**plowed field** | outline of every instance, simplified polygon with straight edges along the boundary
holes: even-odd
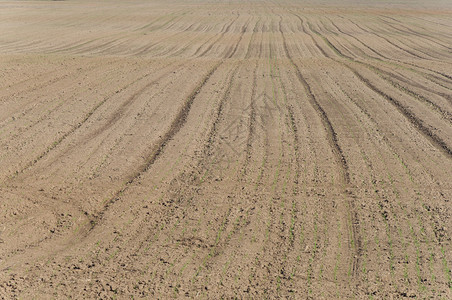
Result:
[[[410,297],[452,299],[452,4],[447,1],[263,1],[176,0],[172,1],[68,1],[0,1],[0,298],[45,299],[80,298],[196,298],[385,299]]]

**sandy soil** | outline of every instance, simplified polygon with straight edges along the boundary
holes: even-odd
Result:
[[[221,1],[207,0],[141,1],[0,1],[0,299],[109,298],[121,299],[219,298],[362,299],[422,298],[452,299],[452,5],[447,1],[378,1]]]

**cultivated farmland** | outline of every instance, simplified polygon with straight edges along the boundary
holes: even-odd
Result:
[[[172,0],[92,1],[0,1],[0,298],[68,298],[165,299],[172,298],[331,299],[452,298],[452,5],[450,1],[356,1]]]

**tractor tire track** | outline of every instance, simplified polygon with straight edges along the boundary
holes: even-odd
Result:
[[[452,151],[446,143],[438,136],[434,133],[426,126],[425,126],[423,121],[417,117],[408,109],[400,103],[400,102],[379,89],[367,79],[360,74],[352,67],[346,65],[347,68],[353,72],[358,79],[362,82],[369,88],[381,96],[394,106],[395,108],[413,124],[415,128],[435,146],[444,153],[445,153],[448,158],[452,158]]]
[[[128,190],[131,185],[140,178],[142,174],[146,173],[163,152],[169,142],[180,130],[184,125],[194,100],[211,77],[223,62],[221,61],[213,66],[203,78],[201,81],[190,94],[183,105],[179,110],[176,116],[171,123],[170,127],[154,145],[147,156],[146,162],[142,165],[131,175],[129,177],[122,188],[115,192],[112,197],[111,197],[104,202],[100,210],[96,214],[89,216],[89,224],[84,230],[80,231],[81,237],[86,237],[101,221],[105,213],[112,204],[120,198],[122,194]]]
[[[419,67],[411,63],[407,63],[396,59],[392,59],[385,56],[369,46],[356,37],[350,34],[343,32],[331,19],[330,21],[333,26],[340,32],[348,36],[349,36],[357,41],[362,45],[380,57],[393,61],[397,62],[396,66],[407,64],[415,67]],[[431,79],[432,74],[429,74],[411,69],[408,69],[414,73],[418,73],[423,77],[428,79],[438,85],[438,83]],[[438,95],[450,101],[451,96],[432,90],[434,89],[429,89],[429,91]],[[376,60],[382,63],[388,62],[377,57],[373,57],[366,55],[366,57]],[[401,81],[405,81],[405,83],[410,84],[407,80],[400,77],[397,78]],[[431,102],[427,99],[423,99],[425,102]],[[420,87],[422,88],[427,90],[427,87]],[[384,39],[384,38],[376,34],[373,34],[380,37]],[[428,69],[423,68],[421,69],[432,71]],[[392,77],[396,76],[395,74],[391,74]],[[437,106],[434,108],[438,110]],[[379,71],[383,72],[380,68]],[[441,86],[448,88],[442,85]]]
[[[317,112],[322,121],[328,136],[332,150],[336,158],[336,161],[341,168],[341,177],[343,182],[348,185],[350,182],[347,162],[344,155],[342,150],[339,145],[337,139],[337,135],[331,123],[328,118],[326,113],[320,104],[319,104],[311,90],[311,88],[295,63],[291,55],[290,55],[284,35],[283,36],[284,50],[286,55],[294,69],[296,73],[297,77],[304,88],[310,102],[312,106]]]
[[[39,161],[48,156],[49,153],[55,149],[65,140],[69,137],[84,125],[100,107],[102,107],[112,96],[125,90],[134,84],[154,74],[152,73],[148,73],[128,84],[124,86],[115,92],[106,97],[101,101],[96,104],[88,113],[86,113],[82,120],[75,125],[68,131],[58,138],[39,155],[32,160],[25,164],[25,166],[15,172],[13,176],[9,178],[11,180],[23,173],[38,163]],[[134,98],[132,95],[128,102],[132,101]],[[144,92],[145,88],[141,91]]]
[[[203,57],[211,50],[213,46],[219,42],[224,36],[224,35],[228,33],[232,25],[237,21],[240,16],[241,15],[237,15],[237,16],[226,28],[213,43],[212,43],[201,53],[196,57]]]
[[[360,25],[350,19],[348,19],[349,22],[353,24],[364,32],[374,35],[386,41],[390,44],[402,51],[412,55],[416,56],[416,54],[411,54],[405,51],[407,50],[402,48],[401,48],[397,45],[393,44],[393,43],[382,36],[373,31],[370,31],[364,28]],[[415,64],[407,62],[402,62],[403,64],[407,64],[423,70],[427,70],[431,72],[435,73],[443,77],[443,78],[434,77],[437,79],[442,81],[447,80],[446,83],[450,84],[452,79],[452,76],[427,68],[419,66]],[[422,73],[426,75],[430,75],[431,74]],[[430,79],[431,81],[431,78],[427,78]]]
[[[363,62],[357,60],[341,52],[342,56],[348,59],[359,63],[366,66],[373,71],[383,79],[389,83],[393,86],[405,93],[418,100],[425,103],[435,111],[440,114],[440,116],[450,123],[452,122],[452,116],[450,112],[444,110],[438,105],[420,94],[416,93],[394,81],[390,78],[396,78],[400,81],[410,84],[407,80],[397,75],[383,70],[373,65]],[[357,38],[343,32],[331,21],[332,25],[340,32],[347,35],[351,36],[376,54],[390,61],[390,59],[380,54],[357,39]],[[444,98],[449,100],[450,96],[444,94],[440,94],[436,93]],[[379,58],[371,57],[367,56],[370,58],[375,59],[381,62],[384,61]],[[420,88],[426,89],[424,86]],[[437,92],[431,90],[433,93]]]
[[[313,94],[310,86],[302,74],[299,68],[295,63],[289,51],[285,35],[281,29],[281,34],[283,38],[283,45],[285,53],[296,73],[297,78],[303,87],[311,105],[316,111],[322,122],[328,137],[328,140],[334,155],[337,165],[340,166],[341,174],[341,180],[344,188],[344,192],[350,211],[350,215],[352,230],[352,236],[351,236],[353,251],[352,260],[353,258],[353,273],[356,283],[358,282],[360,267],[360,261],[363,250],[362,249],[362,240],[360,234],[360,230],[358,213],[355,207],[354,198],[355,198],[350,188],[352,187],[350,179],[347,161],[338,142],[337,135],[325,111]]]
[[[331,58],[335,61],[341,64],[352,71],[357,77],[363,83],[372,90],[381,96],[394,106],[411,124],[438,149],[444,153],[450,158],[452,158],[452,151],[449,147],[441,138],[431,131],[428,127],[424,125],[424,122],[412,113],[409,109],[404,106],[397,100],[380,90],[373,84],[368,80],[358,73],[355,69],[344,63],[335,59]],[[362,63],[352,59],[345,55],[338,49],[325,37],[321,35],[316,31],[311,28],[312,31],[322,37],[326,44],[336,53],[341,57],[343,57],[355,62]]]

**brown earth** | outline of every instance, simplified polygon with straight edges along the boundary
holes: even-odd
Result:
[[[311,1],[216,1],[212,0],[116,1],[1,1],[0,10],[0,298],[42,299],[51,298],[200,298],[385,299],[410,297],[452,299],[452,201],[452,7],[449,1]]]

